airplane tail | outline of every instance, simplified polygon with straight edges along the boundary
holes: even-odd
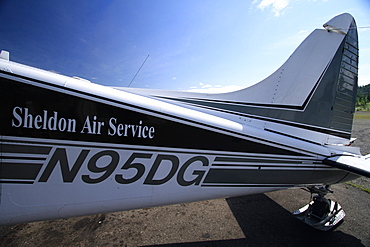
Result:
[[[350,143],[353,117],[355,108],[357,85],[358,55],[358,40],[356,22],[350,14],[345,13],[337,16],[324,24],[325,29],[316,29],[308,36],[281,67],[268,77],[260,82],[250,87],[234,92],[218,94],[202,94],[196,93],[159,91],[155,92],[137,89],[125,88],[121,90],[136,92],[173,101],[179,101],[196,107],[211,110],[213,114],[229,114],[238,115],[245,123],[274,132],[295,137],[319,144],[338,144],[345,145]]]
[[[314,30],[282,66],[270,76],[258,84],[237,93],[249,99],[254,98],[248,109],[248,113],[266,117],[269,121],[264,128],[284,133],[284,125],[289,125],[293,127],[297,127],[301,130],[308,130],[307,136],[302,135],[302,138],[323,144],[344,144],[350,140],[351,136],[353,117],[355,110],[358,74],[358,37],[355,21],[350,14],[340,14],[324,24],[325,30]],[[312,131],[326,135],[312,136]],[[252,106],[262,106],[259,109]],[[288,132],[292,134],[291,127]],[[260,112],[261,108],[265,109]]]

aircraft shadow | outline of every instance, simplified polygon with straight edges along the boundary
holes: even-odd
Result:
[[[306,225],[293,217],[289,211],[264,194],[257,194],[259,195],[243,196],[225,199],[227,202],[232,212],[246,238],[225,240],[165,244],[163,245],[150,245],[153,246],[159,246],[163,247],[168,246],[222,246],[364,246],[360,240],[350,235],[337,230],[332,232],[322,232],[314,229]]]

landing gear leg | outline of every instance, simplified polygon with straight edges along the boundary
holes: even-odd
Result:
[[[310,203],[298,210],[293,212],[293,216],[307,224],[319,230],[326,231],[330,230],[343,220],[345,213],[342,208],[338,203],[324,197],[329,193],[333,193],[329,188],[331,186],[312,186],[307,188],[311,195],[312,199]],[[318,194],[316,195],[312,197],[313,194]]]

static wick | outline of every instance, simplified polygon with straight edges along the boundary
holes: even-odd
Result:
[[[134,80],[141,69],[149,57],[149,55],[148,55],[138,70],[132,79],[128,86],[129,88],[131,84]]]

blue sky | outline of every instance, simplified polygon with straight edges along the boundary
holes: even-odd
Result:
[[[10,60],[71,76],[78,76],[99,84],[111,86],[128,86],[134,76],[148,55],[150,55],[130,87],[178,90],[189,90],[226,91],[249,86],[265,78],[281,65],[310,32],[317,28],[339,13],[348,12],[355,17],[359,31],[360,56],[359,85],[370,84],[370,0],[256,0],[252,1],[230,0],[164,0],[88,1],[78,0],[54,1],[50,0],[26,1],[4,0],[0,2],[0,49],[9,50]]]

